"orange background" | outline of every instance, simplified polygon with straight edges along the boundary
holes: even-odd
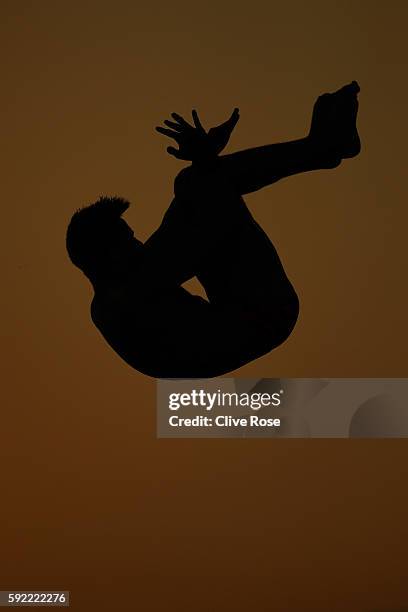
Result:
[[[228,151],[305,136],[316,96],[356,78],[361,85],[359,126],[363,143],[362,155],[337,169],[292,177],[246,198],[251,210],[273,240],[301,300],[301,316],[293,335],[280,349],[236,372],[241,377],[403,377],[407,375],[406,263],[407,189],[405,180],[407,85],[406,29],[408,5],[405,1],[329,1],[188,3],[184,0],[173,2],[10,2],[1,2],[2,88],[2,228],[3,295],[1,479],[2,483],[0,588],[70,589],[74,611],[97,610],[221,610],[399,610],[408,604],[406,558],[408,501],[406,495],[408,449],[405,441],[243,440],[157,440],[155,436],[155,382],[130,369],[106,345],[89,320],[90,287],[65,254],[65,229],[73,210],[103,194],[122,195],[134,204],[125,217],[143,240],[157,227],[172,195],[172,180],[182,165],[164,152],[168,142],[153,130],[172,110],[187,115],[195,106],[207,126],[223,121],[237,105],[242,116]]]

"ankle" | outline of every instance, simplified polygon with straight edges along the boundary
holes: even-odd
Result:
[[[342,159],[340,154],[332,147],[328,145],[328,143],[321,139],[309,134],[306,138],[303,139],[307,148],[308,148],[310,157],[315,160],[316,165],[316,169],[329,169],[338,167],[341,163]]]

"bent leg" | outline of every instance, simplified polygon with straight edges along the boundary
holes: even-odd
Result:
[[[189,218],[189,228],[193,239],[189,257],[195,262],[195,274],[204,287],[211,304],[224,313],[239,311],[243,324],[261,326],[265,333],[272,334],[276,346],[289,336],[297,319],[299,306],[297,296],[287,276],[274,246],[248,209],[243,199],[225,174],[221,165],[216,164],[210,169],[187,168],[177,177],[175,185],[176,202]]]

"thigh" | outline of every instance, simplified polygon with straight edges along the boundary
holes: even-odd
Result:
[[[205,186],[202,191],[207,197],[200,212],[202,220],[197,228],[197,241],[204,256],[196,260],[200,263],[196,275],[204,287],[211,303],[220,309],[221,316],[228,318],[228,313],[234,313],[241,334],[256,327],[264,335],[268,342],[275,346],[287,338],[295,325],[299,311],[299,302],[295,290],[287,277],[275,247],[248,209],[243,198],[235,190],[232,182],[226,174],[220,173],[221,177]],[[213,195],[210,190],[214,186]]]
[[[206,291],[210,301],[217,302],[263,299],[268,295],[276,295],[288,282],[282,265],[276,250],[268,237],[253,217],[235,186],[234,181],[225,170],[225,166],[220,164],[208,170],[186,169],[179,174],[175,182],[175,192],[177,205],[189,220],[188,225],[193,247],[197,269],[196,274]]]
[[[263,304],[272,300],[277,300],[282,293],[289,285],[282,263],[274,246],[268,237],[246,208],[243,201],[238,204],[242,210],[235,212],[228,221],[220,239],[212,244],[211,250],[196,275],[205,288],[210,301],[220,304],[225,304],[231,302],[245,306]]]
[[[181,283],[195,275],[201,282],[211,303],[223,309],[243,313],[244,317],[269,319],[282,317],[279,313],[283,310],[295,311],[297,307],[297,298],[292,286],[288,280],[276,250],[266,234],[252,216],[243,199],[236,190],[232,181],[222,167],[216,165],[211,168],[186,168],[177,177],[175,183],[175,197],[164,217],[162,225],[146,244],[153,259],[162,263],[156,266],[157,270],[166,270],[166,276]]]

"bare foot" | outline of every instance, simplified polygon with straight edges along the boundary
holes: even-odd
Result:
[[[358,106],[357,94],[361,89],[355,80],[333,93],[327,93],[320,96],[314,105],[310,132],[309,137],[317,146],[325,151],[330,155],[338,156],[342,159],[357,156],[361,149],[361,145],[356,125]]]

